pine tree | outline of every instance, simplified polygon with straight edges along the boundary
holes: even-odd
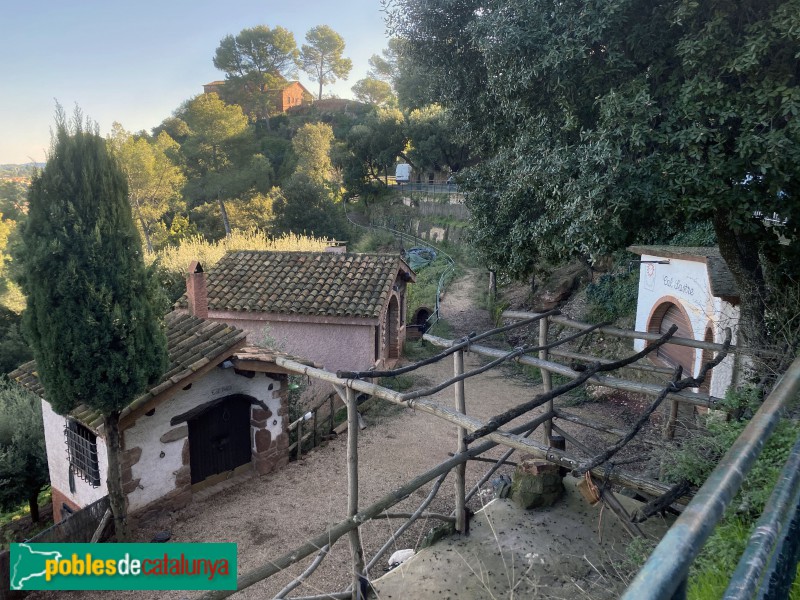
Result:
[[[118,539],[126,540],[125,501],[121,485],[119,417],[121,410],[163,374],[166,366],[166,339],[155,305],[152,286],[142,259],[141,243],[131,215],[126,178],[93,124],[86,122],[78,109],[69,123],[59,106],[51,150],[45,168],[33,178],[29,194],[29,216],[22,233],[23,244],[18,259],[22,264],[21,284],[28,301],[22,324],[31,345],[46,398],[57,412],[64,414],[83,403],[102,412],[109,457],[108,488]]]

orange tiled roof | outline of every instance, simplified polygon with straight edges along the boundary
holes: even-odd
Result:
[[[343,253],[240,251],[227,254],[207,275],[208,311],[255,312],[273,314],[368,318],[379,318],[399,271],[406,271],[413,280],[413,272],[397,255]],[[187,302],[185,295],[176,306],[186,308]]]
[[[169,364],[166,372],[157,383],[141,396],[134,400],[122,413],[122,417],[151,398],[177,384],[214,360],[220,361],[228,355],[229,351],[246,338],[245,332],[226,324],[203,320],[190,315],[172,312],[165,317],[168,341]],[[8,375],[41,398],[45,397],[44,389],[38,377],[35,361],[29,361]],[[70,416],[97,432],[102,428],[103,418],[101,413],[82,403],[70,412]]]

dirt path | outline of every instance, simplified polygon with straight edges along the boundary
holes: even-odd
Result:
[[[170,529],[173,542],[219,541],[237,543],[240,574],[280,556],[344,518],[347,504],[346,441],[342,436],[274,474],[244,478],[234,486],[202,500],[195,500],[190,506],[137,533],[138,541],[149,541],[159,529]],[[368,427],[359,433],[360,506],[365,507],[419,474],[448,458],[456,445],[454,426],[432,416],[386,403],[364,414]],[[536,389],[527,382],[494,369],[466,382],[467,414],[485,419],[535,395]],[[442,301],[442,315],[452,326],[455,336],[491,328],[487,311],[473,306],[480,280],[478,270],[468,272],[454,282]],[[349,582],[350,555],[346,537],[336,543],[322,565],[310,579],[291,594],[299,596],[342,590]],[[257,599],[271,597],[306,568],[313,558],[309,558],[265,582],[253,586],[236,597]],[[368,561],[401,521],[375,520],[361,527],[365,553]],[[454,368],[451,359],[420,369],[415,376],[415,388],[450,379]],[[195,596],[184,592],[97,593],[83,595],[62,593],[57,597],[108,598],[185,598]],[[429,529],[439,522],[420,522],[398,539],[393,549],[416,548]],[[452,479],[446,481],[429,511],[451,513],[453,503]],[[415,510],[431,488],[429,484],[391,510],[406,513]],[[488,465],[470,461],[467,470],[468,490],[485,472]],[[453,406],[453,389],[446,389],[432,397],[443,405]],[[482,360],[474,354],[466,354],[465,369],[476,368]],[[387,561],[384,557],[370,576],[379,578]],[[472,508],[480,508],[480,497],[475,497]],[[498,456],[502,451],[496,447],[490,456]]]

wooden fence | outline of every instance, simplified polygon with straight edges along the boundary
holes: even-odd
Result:
[[[97,501],[63,519],[49,528],[42,531],[24,542],[37,543],[86,543],[96,541],[102,531],[101,523],[108,522],[108,516],[110,512],[108,497],[104,496]],[[25,597],[28,592],[20,592],[10,591],[10,574],[9,551],[2,551],[0,555],[0,600],[14,600]]]
[[[640,431],[663,401],[683,402],[696,406],[713,406],[720,400],[691,390],[698,388],[708,374],[732,349],[729,336],[724,345],[673,338],[675,327],[661,336],[563,319],[556,310],[545,313],[506,313],[506,317],[517,322],[477,335],[472,334],[462,340],[446,340],[428,335],[424,339],[445,349],[431,359],[390,371],[340,372],[335,374],[280,357],[275,362],[289,371],[331,383],[347,406],[349,427],[347,449],[348,501],[346,518],[286,554],[239,576],[237,592],[249,587],[316,553],[316,558],[304,572],[276,595],[283,599],[312,574],[337,540],[347,535],[352,555],[351,585],[346,590],[315,597],[336,598],[361,598],[363,586],[369,579],[370,572],[400,534],[421,516],[455,521],[456,531],[464,531],[464,506],[515,451],[522,451],[566,468],[581,476],[588,474],[599,481],[625,486],[655,500],[633,516],[626,513],[609,487],[601,486],[601,499],[634,536],[640,533],[636,524],[667,505],[679,508],[690,501],[686,486],[671,486],[627,471],[613,462],[614,456],[634,438],[642,438]],[[365,509],[358,506],[358,415],[356,397],[361,392],[450,422],[459,428],[452,457],[393,491]],[[512,360],[540,368],[544,390],[536,397],[484,422],[464,414],[464,385],[468,379]],[[593,422],[553,407],[553,399],[587,383],[650,395],[656,398],[631,428],[624,430]],[[594,332],[648,340],[647,348],[620,360],[598,359],[559,348]],[[711,350],[717,357],[704,365],[697,377],[682,377],[680,368],[670,371],[640,362],[666,342]],[[454,362],[454,377],[430,388],[401,393],[370,382],[375,378],[400,375],[451,356]],[[365,560],[358,527],[375,517],[407,519],[371,560]],[[482,340],[518,327],[538,325],[538,343],[502,351],[478,344]],[[463,466],[499,444],[508,448],[471,490],[464,489]],[[605,449],[594,449],[562,430],[559,419],[615,435],[618,440]],[[456,471],[453,515],[433,515],[425,512],[451,469]],[[665,385],[636,382],[605,374],[625,367],[671,375]],[[411,514],[387,513],[390,508],[430,481],[435,484],[424,502]],[[463,358],[465,350],[493,358],[488,364],[465,372]],[[454,407],[444,406],[427,398],[448,387],[454,388]],[[545,412],[517,427],[502,429],[508,422],[542,406]],[[552,340],[551,323],[558,323],[578,330],[574,333]],[[580,458],[553,441],[561,435],[586,457]],[[236,591],[212,591],[201,596],[205,600],[229,597]],[[556,373],[570,380],[554,387],[550,375]],[[571,366],[556,363],[549,358],[556,355],[573,360]],[[528,437],[541,426],[541,442]],[[651,447],[667,443],[661,440],[645,440]]]
[[[49,528],[42,531],[26,541],[36,543],[86,543],[90,542],[101,523],[106,513],[110,509],[109,498],[105,496],[93,503],[69,515]]]

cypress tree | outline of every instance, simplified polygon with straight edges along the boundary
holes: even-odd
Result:
[[[119,456],[121,445],[118,423],[120,411],[162,375],[167,365],[166,339],[148,273],[144,265],[140,239],[131,215],[126,178],[93,123],[85,122],[79,109],[69,122],[59,106],[50,152],[44,169],[33,178],[29,193],[29,215],[22,234],[20,283],[28,301],[22,325],[32,347],[46,398],[57,412],[64,414],[83,403],[102,412],[109,457],[108,488],[118,539],[126,540],[125,499],[122,490]]]

